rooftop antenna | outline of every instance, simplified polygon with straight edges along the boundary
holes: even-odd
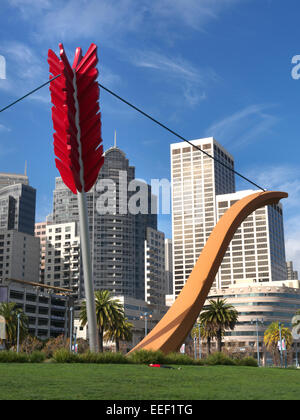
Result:
[[[27,176],[27,159],[25,162],[25,166],[24,175]]]
[[[116,131],[115,129],[114,140],[114,148],[117,148],[117,140]]]

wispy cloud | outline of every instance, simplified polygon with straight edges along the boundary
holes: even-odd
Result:
[[[6,0],[11,6],[18,9],[24,19],[31,19],[38,15],[39,19],[34,20],[39,37],[50,39],[61,37],[65,39],[77,39],[90,37],[101,36],[102,42],[113,44],[113,40],[133,32],[141,32],[152,27],[154,36],[163,34],[165,39],[177,35],[173,27],[184,26],[193,30],[203,30],[206,24],[213,19],[217,19],[223,12],[242,0],[162,0],[155,2],[148,0],[116,0],[112,2],[108,0],[66,0],[62,2],[58,0]]]
[[[225,10],[240,2],[240,0],[185,0],[184,2],[181,0],[161,0],[158,2],[152,2],[151,4],[155,15],[171,22],[172,25],[176,26],[178,22],[194,29],[195,30],[203,30],[205,26],[209,21],[217,19]]]
[[[230,144],[231,148],[237,148],[241,146],[268,138],[272,132],[272,130],[278,121],[278,117],[271,114],[268,110],[271,106],[258,104],[247,107],[221,120],[214,123],[206,129],[206,135],[214,137],[223,144],[226,145]]]
[[[6,59],[7,65],[6,80],[0,80],[0,89],[9,93],[16,97],[21,96],[27,93],[48,79],[47,62],[34,51],[36,50],[21,42],[11,41],[0,44],[0,50]],[[43,102],[49,102],[49,96],[47,91],[41,91],[40,92],[30,97],[30,99]]]
[[[166,81],[166,83],[175,85],[183,98],[184,98],[187,105],[194,106],[206,99],[207,95],[206,96],[205,88],[211,84],[216,82],[219,78],[215,71],[210,68],[197,68],[189,61],[179,56],[171,57],[164,54],[153,51],[144,51],[137,54],[132,53],[129,58],[132,64],[138,67],[155,71],[158,75],[162,75],[161,79]]]
[[[11,129],[1,124],[0,125],[0,132],[10,132],[11,130]]]

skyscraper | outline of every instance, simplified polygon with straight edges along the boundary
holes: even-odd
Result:
[[[94,284],[95,289],[106,289],[111,291],[116,295],[124,295],[141,299],[145,299],[145,263],[144,244],[148,227],[157,229],[157,214],[150,213],[152,196],[150,186],[135,179],[135,168],[130,166],[125,154],[116,145],[105,152],[105,160],[96,184],[87,194],[87,200],[89,220]],[[53,204],[53,223],[79,222],[77,198],[62,182],[61,178],[57,178]],[[143,190],[146,201],[147,211],[141,212],[130,209],[136,192]]]
[[[232,170],[234,166],[233,157],[212,137],[191,142],[220,162],[214,160],[197,149],[184,143],[171,144],[172,185],[173,257],[173,271],[174,292],[175,298],[179,294],[190,274],[212,230],[220,218],[230,206],[243,197],[256,192],[251,190],[235,192],[234,174]],[[254,212],[240,226],[229,246],[212,288],[223,289],[241,280],[258,281],[275,281],[287,279],[283,226],[282,205],[267,206]],[[224,163],[228,169],[218,162]]]
[[[167,294],[165,264],[165,235],[163,233],[151,228],[147,228],[145,243],[145,297],[144,299],[147,303],[155,305],[165,305],[165,295]]]
[[[264,282],[282,280],[287,279],[287,274],[285,258],[284,235],[283,227],[282,206],[280,202],[278,205],[266,206],[250,214],[237,230],[227,250],[217,276],[217,289],[225,288],[242,280],[247,280],[257,282]],[[234,193],[216,196],[217,206],[217,220],[237,201],[248,195],[258,191],[247,190]]]
[[[36,197],[36,190],[30,186],[26,175],[10,174],[0,173],[0,278],[14,278],[22,280],[38,282],[39,278],[40,248],[40,240],[34,237]]]
[[[171,166],[172,188],[172,218],[173,240],[173,261],[174,291],[175,297],[179,294],[190,274],[216,222],[216,195],[235,192],[235,181],[233,172],[200,151],[184,142],[171,145]],[[234,168],[233,158],[214,138],[206,138],[192,141],[193,145],[197,146],[230,168]]]
[[[20,183],[16,183],[15,181],[21,181],[22,176],[16,175],[14,178],[13,174],[7,174],[7,178],[4,174],[0,174],[3,182],[0,188],[0,228],[10,230],[14,230],[31,235],[34,235],[36,196],[36,190],[28,185],[28,178],[26,177],[23,179],[26,184]]]

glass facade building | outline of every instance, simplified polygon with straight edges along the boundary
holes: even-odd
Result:
[[[150,186],[142,182],[137,183],[136,188],[131,188],[135,179],[135,167],[131,166],[124,152],[117,147],[112,147],[105,152],[105,159],[96,184],[87,194],[87,198],[91,245],[94,285],[95,289],[108,289],[114,294],[134,297],[138,299],[145,299],[145,267],[144,246],[147,228],[157,229],[157,214],[152,214],[148,211],[145,213],[128,211],[128,207],[138,189],[146,191],[147,210],[151,209],[151,202],[153,198]],[[53,203],[53,223],[79,222],[77,198],[63,183],[61,179],[57,177]]]
[[[34,235],[35,221],[36,195],[36,190],[29,185],[21,184],[11,184],[13,185],[6,186],[0,189],[0,229],[14,230],[31,235]]]

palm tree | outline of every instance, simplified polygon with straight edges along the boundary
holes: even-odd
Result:
[[[115,340],[116,346],[116,352],[120,352],[120,341],[130,341],[132,338],[132,330],[133,324],[128,321],[123,315],[120,319],[116,319],[116,322],[105,332],[104,337],[105,341],[112,340],[110,341]]]
[[[200,319],[203,324],[207,326],[208,330],[210,331],[210,335],[214,332],[215,336],[217,339],[217,348],[220,353],[222,349],[222,339],[225,330],[229,329],[234,330],[238,319],[238,313],[236,309],[231,305],[226,303],[226,299],[218,299],[216,300],[209,300],[209,304],[200,315]]]
[[[100,352],[103,352],[103,339],[105,330],[109,330],[117,321],[117,320],[122,318],[122,315],[124,318],[124,312],[122,304],[114,298],[110,291],[106,290],[100,290],[95,292],[95,303],[96,315],[99,337]],[[87,323],[87,315],[86,302],[83,302],[80,314],[81,323],[84,327]]]
[[[201,321],[201,316],[199,322],[200,320],[201,325],[200,330],[201,338],[208,340],[207,341],[207,353],[211,355],[211,340],[216,337],[215,326],[209,322],[202,320]],[[199,329],[198,327],[194,327],[192,331],[192,336],[194,339],[195,335],[199,341]]]
[[[280,342],[280,333],[279,322],[273,322],[268,328],[265,332],[264,337],[264,343],[268,351],[270,351],[273,355],[274,359],[276,359],[276,355],[278,355],[278,342]],[[293,340],[292,337],[291,331],[282,324],[281,329],[281,338],[285,340],[286,346],[287,351],[291,348]]]
[[[9,302],[11,303],[0,303],[0,315],[5,318],[6,328],[6,337],[5,344],[6,350],[15,345],[16,345],[17,341],[18,319],[18,314],[20,317],[19,322],[20,328],[19,333],[20,331],[20,341],[27,335],[27,330],[28,320],[22,309],[18,308],[15,303]]]

